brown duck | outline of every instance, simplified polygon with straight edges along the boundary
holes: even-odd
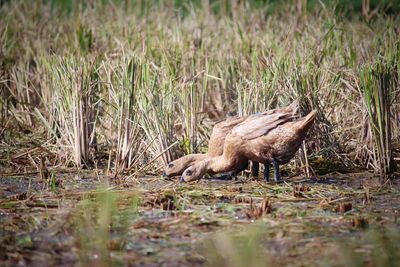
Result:
[[[275,180],[278,181],[281,179],[279,171],[279,164],[285,164],[292,158],[299,148],[306,136],[307,132],[313,124],[316,116],[316,111],[314,110],[305,117],[293,122],[291,114],[279,112],[268,114],[263,113],[257,116],[254,116],[234,127],[225,139],[223,154],[221,156],[209,157],[199,162],[185,170],[181,177],[181,181],[191,181],[200,179],[207,173],[211,174],[231,171],[248,160],[265,163],[264,180],[269,181],[269,163],[273,163],[275,174]]]
[[[248,116],[244,116],[240,117],[236,116],[223,121],[216,124],[213,129],[209,142],[207,154],[190,154],[182,157],[169,163],[165,169],[164,174],[169,177],[181,175],[185,169],[205,159],[212,157],[220,156],[223,155],[225,139],[228,134],[234,127],[247,120],[263,115],[271,115],[275,113],[280,113],[295,115],[298,109],[298,101],[294,101],[289,106],[282,108],[266,111],[261,113]],[[238,165],[233,173],[227,174],[227,177],[233,176],[246,168],[247,168],[247,162],[243,162],[242,165]],[[252,173],[254,176],[258,175],[258,162],[253,162],[252,169]]]
[[[181,175],[185,169],[194,164],[207,158],[212,157],[219,156],[223,154],[224,143],[226,135],[231,131],[233,127],[244,121],[248,117],[241,117],[235,116],[223,121],[216,124],[213,128],[212,133],[210,137],[208,149],[207,153],[203,154],[190,154],[182,157],[169,163],[165,169],[165,175],[170,176],[168,177],[174,176]]]

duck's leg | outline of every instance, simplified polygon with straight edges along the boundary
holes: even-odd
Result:
[[[279,164],[278,162],[274,157],[272,161],[274,167],[275,181],[276,182],[277,182],[281,181],[281,177],[279,169]]]
[[[258,177],[259,173],[259,163],[254,161],[252,161],[251,174],[254,177]]]
[[[270,161],[269,163],[268,161],[264,163],[264,178],[265,182],[268,182],[269,180],[269,167]]]

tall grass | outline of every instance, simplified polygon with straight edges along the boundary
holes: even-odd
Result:
[[[106,103],[111,107],[109,119],[110,121],[109,127],[116,129],[110,133],[116,137],[115,170],[115,176],[133,167],[132,165],[139,159],[139,149],[142,143],[137,141],[142,138],[142,132],[139,125],[139,119],[142,114],[138,110],[138,104],[137,95],[142,82],[142,66],[138,60],[134,58],[130,59],[126,59],[121,62],[114,62],[110,60],[103,63],[105,91],[109,93],[109,101]]]
[[[174,82],[170,79],[163,80],[159,78],[165,75],[163,72],[156,67],[149,64],[145,64],[146,69],[145,70],[144,75],[143,87],[139,95],[140,101],[138,108],[143,115],[141,119],[141,125],[147,140],[146,142],[146,146],[149,151],[148,156],[150,157],[147,165],[155,162],[159,162],[158,166],[166,166],[167,163],[172,160],[172,155],[168,148],[173,142],[173,131],[169,131],[174,128],[174,117],[177,113],[174,105],[175,95],[173,91]]]
[[[32,110],[39,103],[37,93],[37,84],[35,84],[35,80],[33,67],[31,63],[27,63],[26,65],[19,66],[15,66],[12,70],[10,74],[9,80],[4,84],[6,85],[5,92],[7,92],[11,95],[8,97],[19,101],[10,101],[9,110],[13,115],[13,118],[15,118],[22,129],[28,129],[34,127],[34,122]]]
[[[95,127],[96,115],[96,103],[98,76],[96,63],[87,62],[85,58],[63,57],[52,57],[41,62],[46,75],[42,82],[42,98],[46,105],[44,109],[46,114],[42,115],[38,109],[37,113],[39,117],[45,124],[61,150],[58,154],[64,157],[63,161],[67,164],[71,161],[78,167],[84,166],[88,167],[90,163],[90,157],[89,148],[96,145]],[[70,152],[65,154],[65,148]]]
[[[375,156],[371,160],[375,169],[379,170],[382,181],[386,181],[393,173],[394,169],[394,165],[392,153],[392,107],[395,89],[399,85],[398,76],[399,78],[397,67],[383,62],[377,62],[375,65],[363,67],[360,72],[360,86],[368,113],[369,121],[369,127],[373,137],[374,145],[372,149],[376,152],[371,155]]]
[[[387,170],[389,162],[382,165],[376,163],[389,156],[376,148],[390,146],[390,141],[364,134],[366,124],[360,118],[377,114],[385,128],[390,118],[399,114],[395,88],[391,92],[392,111],[378,109],[379,96],[364,104],[366,88],[396,86],[394,82],[385,83],[385,78],[368,78],[369,73],[379,71],[374,67],[378,57],[393,58],[390,81],[394,79],[394,67],[398,62],[398,31],[399,17],[380,10],[367,21],[360,18],[361,12],[350,16],[341,6],[313,1],[281,4],[273,1],[268,5],[255,1],[232,4],[228,1],[196,1],[190,4],[179,1],[151,5],[145,1],[92,1],[90,5],[68,1],[35,2],[11,1],[0,6],[0,14],[8,23],[0,25],[0,35],[2,39],[1,76],[1,101],[4,125],[9,119],[7,131],[12,132],[10,125],[21,124],[32,125],[32,130],[40,134],[42,124],[48,129],[50,142],[46,146],[57,153],[61,162],[67,165],[71,162],[78,167],[88,166],[93,159],[107,155],[104,165],[113,166],[115,175],[129,172],[135,174],[156,173],[171,160],[184,154],[204,151],[212,125],[230,114],[245,115],[284,105],[297,98],[300,102],[302,115],[313,109],[318,109],[318,118],[305,149],[307,156],[340,160],[349,165],[354,162],[364,167]],[[391,136],[397,136],[400,130],[398,125],[391,125]],[[379,121],[366,121],[374,129],[380,129]],[[386,129],[381,137],[390,138]]]

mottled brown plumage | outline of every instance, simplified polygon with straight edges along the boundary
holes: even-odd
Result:
[[[237,116],[229,118],[221,122],[217,123],[214,127],[209,141],[208,150],[206,154],[190,154],[182,157],[169,163],[165,170],[165,174],[168,176],[174,176],[181,175],[185,169],[195,164],[196,163],[208,158],[222,155],[224,150],[224,145],[226,136],[230,133],[233,128],[246,121],[258,117],[267,115],[271,115],[276,113],[283,114],[287,114],[291,115],[291,119],[295,115],[298,109],[298,102],[294,101],[293,103],[286,107],[262,112],[262,113],[246,116],[239,117]],[[243,170],[248,165],[244,163],[236,167],[237,171]]]
[[[278,164],[282,164],[286,163],[292,158],[299,148],[309,129],[313,124],[316,115],[316,111],[312,111],[307,116],[294,122],[291,114],[276,112],[272,114],[264,113],[260,115],[250,118],[233,128],[231,132],[226,136],[225,141],[223,155],[214,157],[209,157],[193,165],[184,171],[181,180],[190,181],[200,179],[207,173],[213,174],[231,171],[248,160],[264,163],[266,168],[265,177],[267,180],[269,172],[268,165],[271,161],[274,164],[276,181],[280,179]]]

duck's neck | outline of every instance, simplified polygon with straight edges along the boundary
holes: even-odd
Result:
[[[197,162],[201,161],[207,158],[207,155],[205,154],[190,154],[183,157],[182,156],[182,161],[183,161],[187,164],[193,164]]]
[[[234,168],[233,164],[225,159],[223,156],[218,156],[216,157],[209,158],[207,159],[202,161],[202,167],[205,171],[207,173],[220,173],[230,171]]]

